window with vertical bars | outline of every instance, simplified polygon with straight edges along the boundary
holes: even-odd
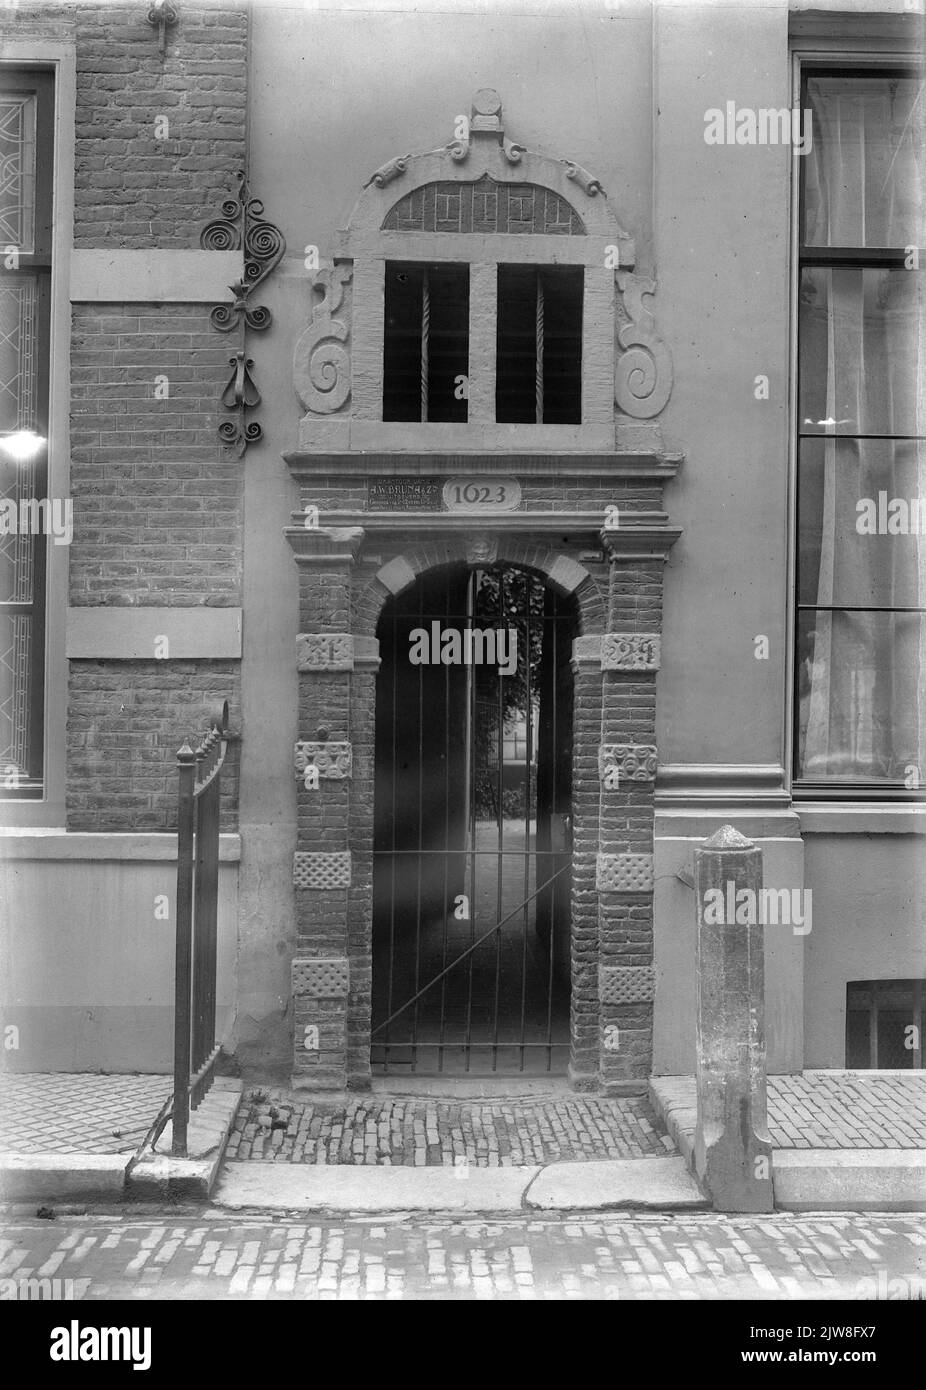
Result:
[[[466,422],[468,415],[469,306],[469,266],[457,264],[425,264],[386,262],[385,297],[383,420],[393,421]]]
[[[47,498],[48,381],[50,304],[54,86],[51,72],[0,67],[0,495],[6,502],[0,545],[0,797],[41,796],[43,777],[46,536],[22,531],[22,520],[31,510],[20,505]],[[18,457],[14,438],[30,430],[42,443],[28,458]]]
[[[921,1069],[923,1065],[923,1031],[926,1020],[926,981],[919,979],[852,981],[847,986],[846,1066],[852,1069]]]
[[[572,266],[544,267],[501,264],[497,267],[495,421],[504,424],[581,424],[584,269]],[[468,418],[469,379],[469,266],[458,264],[385,263],[383,410],[384,421],[466,422]]]
[[[582,267],[543,267],[500,264],[498,270],[496,375],[496,421],[500,423],[581,424],[582,308],[584,273]]]

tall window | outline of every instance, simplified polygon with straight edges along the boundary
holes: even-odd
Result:
[[[53,77],[49,72],[0,68],[0,496],[5,503],[0,534],[0,797],[41,796],[43,771],[45,579],[46,539],[35,522],[40,513],[30,504],[47,497],[48,388],[52,197]]]
[[[915,794],[926,782],[926,339],[924,201],[926,186],[926,101],[921,80],[906,70],[804,70],[802,109],[813,111],[812,151],[801,159],[797,519],[798,523],[795,773],[798,786],[841,789],[854,795]]]

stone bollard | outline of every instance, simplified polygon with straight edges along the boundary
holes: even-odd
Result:
[[[766,1058],[764,1034],[764,933],[759,911],[763,853],[730,825],[724,825],[695,852],[697,915],[697,1124],[695,1142],[695,1174],[718,1210],[733,1212],[765,1212],[773,1210],[771,1147],[767,1131]]]

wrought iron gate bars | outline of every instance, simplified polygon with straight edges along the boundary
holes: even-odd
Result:
[[[174,1082],[172,1102],[172,1153],[186,1156],[189,1113],[198,1106],[211,1085],[221,1045],[215,1042],[217,925],[220,786],[230,735],[228,731],[228,706],[226,700],[214,711],[210,730],[195,751],[186,741],[177,753],[179,781],[178,802],[178,844],[176,926]]]
[[[524,1070],[526,1050],[546,1048],[550,1065],[554,1048],[563,1045],[553,1038],[556,908],[555,898],[549,901],[546,943],[544,1022],[535,1016],[541,1000],[540,963],[532,964],[536,997],[528,1000],[529,905],[561,878],[572,859],[531,892],[532,869],[543,856],[551,866],[569,850],[553,844],[552,823],[559,811],[561,793],[559,760],[556,755],[558,706],[556,670],[558,624],[575,621],[575,614],[562,611],[555,597],[545,608],[541,620],[542,639],[548,640],[544,684],[547,731],[540,747],[547,745],[546,790],[547,820],[542,829],[532,781],[535,741],[532,672],[532,597],[541,584],[528,570],[491,565],[475,567],[466,577],[466,603],[452,597],[453,575],[449,568],[441,597],[431,591],[424,614],[427,589],[419,583],[411,604],[395,603],[385,618],[392,628],[391,716],[386,737],[391,761],[388,808],[390,847],[374,848],[374,857],[386,872],[375,876],[390,898],[377,909],[384,928],[388,928],[388,972],[374,968],[374,975],[385,973],[385,1018],[373,1026],[372,1035],[384,1055],[373,1063],[383,1069],[410,1064],[390,1057],[390,1052],[409,1053],[412,1072],[422,1065],[421,1051],[437,1050],[437,1072],[443,1072],[445,1051],[463,1051],[465,1071],[470,1071],[474,1050],[491,1048],[492,1072],[497,1070],[500,1049],[517,1051],[520,1072]],[[451,670],[443,665],[444,730],[430,749],[432,759],[442,744],[445,773],[441,811],[443,815],[443,847],[426,848],[425,789],[429,774],[425,752],[426,720],[433,722],[433,694],[427,708],[421,670],[415,694],[401,690],[398,642],[406,636],[405,626],[438,618],[441,625],[484,626],[475,609],[478,584],[489,573],[498,579],[498,601],[491,615],[492,625],[502,630],[514,622],[525,645],[522,669],[525,741],[523,809],[525,842],[523,849],[508,849],[505,840],[505,698],[500,673],[496,681],[495,777],[496,846],[491,850],[480,848],[477,827],[479,713],[475,672],[470,666],[456,672],[458,679],[466,679],[463,776],[463,817],[469,833],[469,848],[451,848]],[[520,1006],[507,1020],[517,1028],[517,1041],[501,1038],[502,938],[500,926],[523,914],[520,968],[510,973],[520,976]],[[437,942],[442,968],[422,986],[422,894],[425,865],[436,855],[443,855],[442,870],[426,871],[430,894],[436,881],[442,885],[441,932]],[[448,964],[451,897],[448,881],[452,859],[462,857],[469,866],[469,945]],[[484,1019],[485,1036],[474,1037],[475,951],[495,934],[495,983],[492,995],[481,994],[480,1004],[492,1003],[492,1023]],[[497,862],[495,923],[476,939],[476,890],[479,859],[488,855]],[[398,770],[401,756],[408,771],[409,754],[418,756],[413,778],[417,823],[411,845],[400,847],[397,837],[401,816]],[[456,1002],[465,1005],[465,1037],[448,1041],[448,982],[455,965],[466,965],[465,998]],[[509,855],[521,855],[524,867],[521,901],[505,914],[503,867]],[[414,945],[399,941],[397,922],[400,874],[404,894],[415,893]],[[436,1036],[421,1037],[419,1005],[425,994],[440,985],[439,1015],[428,1020]],[[389,1024],[412,1009],[410,1039],[389,1039]],[[411,733],[411,746],[400,741],[400,699],[404,699],[403,713],[417,716],[417,730]],[[396,1009],[396,990],[404,969],[411,976],[412,994]],[[543,1042],[526,1042],[529,1002],[534,1015],[531,1026],[540,1026],[546,1036]],[[508,593],[505,580],[511,573],[522,577],[523,596]],[[410,856],[414,856],[413,887],[402,867],[403,859],[411,870]],[[533,851],[530,833],[532,815],[536,820]],[[467,612],[450,611],[463,606]]]
[[[498,932],[516,914],[523,911],[527,904],[548,887],[564,873],[571,868],[571,864],[565,865],[535,890],[528,898],[521,902],[477,939],[443,970],[385,1020],[372,1029],[371,1037],[385,1028],[458,965],[494,933]],[[531,1044],[521,1043],[518,1047],[546,1047],[550,1044],[544,1042]],[[522,1001],[522,1022],[523,1020],[523,999]],[[396,1046],[404,1046],[404,1044],[392,1044]],[[436,854],[442,851],[431,851]]]

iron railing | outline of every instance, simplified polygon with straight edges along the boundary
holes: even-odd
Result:
[[[229,741],[227,700],[213,714],[210,730],[195,751],[186,740],[177,755],[179,778],[175,982],[174,1088],[172,1102],[172,1153],[185,1157],[190,1110],[197,1107],[210,1088],[220,1047],[215,1038],[220,786]]]

